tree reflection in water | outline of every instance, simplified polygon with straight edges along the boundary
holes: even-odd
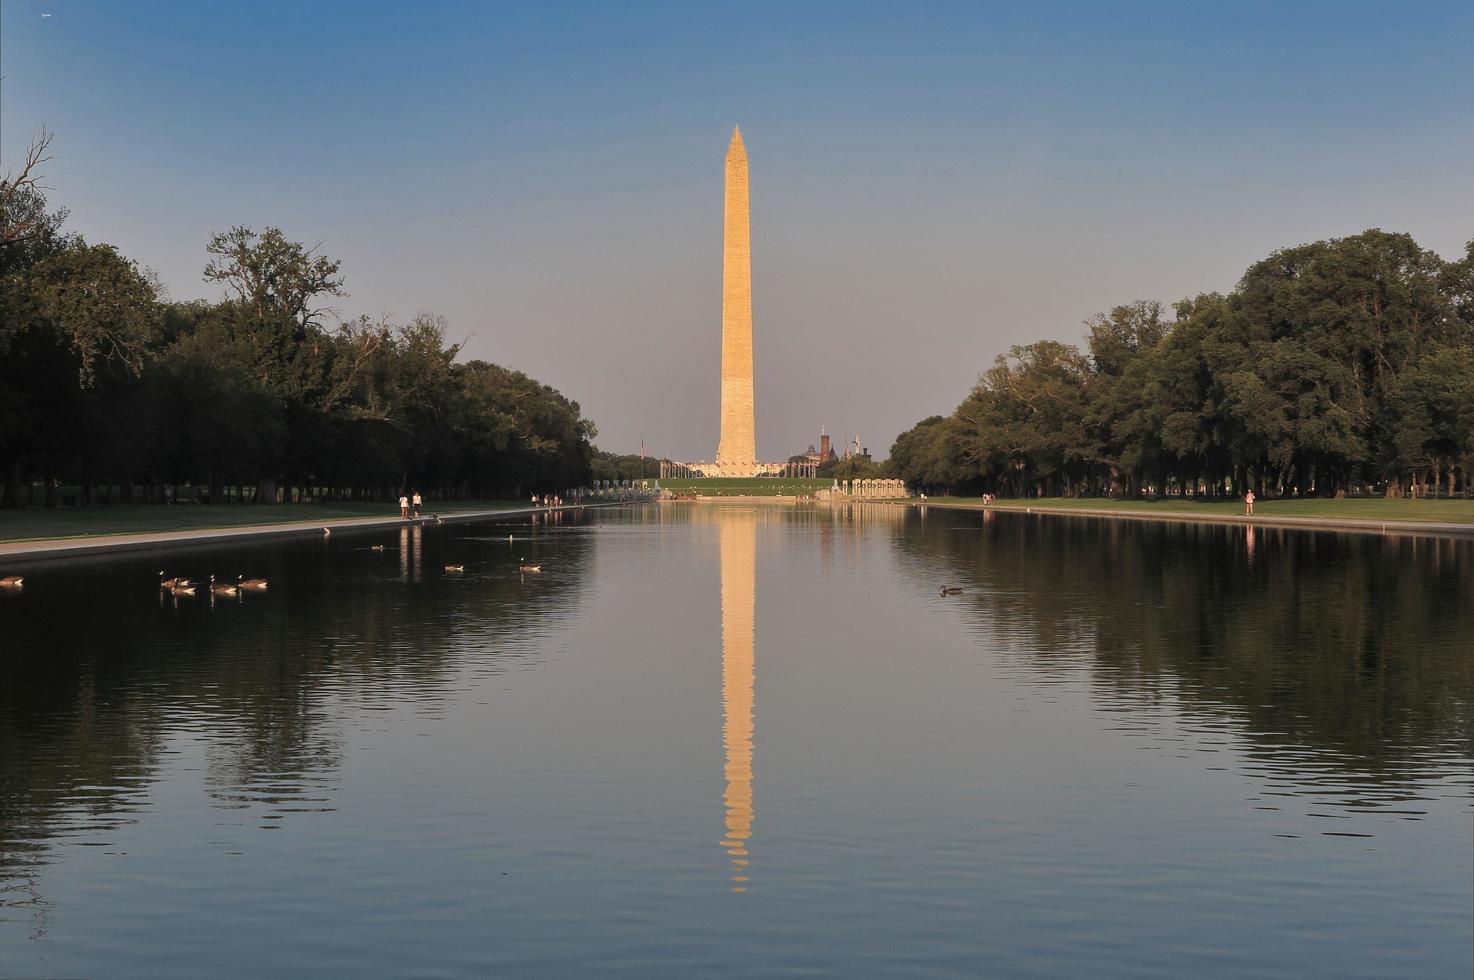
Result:
[[[1156,731],[1162,704],[1246,740],[1260,779],[1331,786],[1345,807],[1417,798],[1452,760],[1470,757],[1474,685],[1474,542],[1449,538],[1363,535],[1233,526],[1131,522],[993,513],[979,515],[930,508],[926,518],[908,517],[908,531],[894,536],[895,545],[910,562],[968,587],[960,601],[975,632],[1006,653],[1014,669],[1047,680],[1088,672],[1100,707],[1126,710],[1120,728],[1146,734]]]
[[[70,843],[110,848],[113,830],[138,820],[150,806],[149,790],[171,764],[165,742],[191,731],[204,743],[205,787],[214,806],[246,811],[262,829],[307,812],[332,810],[344,757],[342,732],[333,727],[345,701],[370,711],[408,703],[433,713],[460,670],[487,675],[519,667],[519,659],[497,642],[507,631],[528,629],[579,598],[593,536],[560,537],[560,572],[527,589],[503,555],[455,526],[424,530],[416,525],[386,541],[398,556],[367,549],[381,538],[347,534],[304,542],[169,553],[170,566],[199,579],[213,569],[227,581],[238,567],[271,579],[270,592],[214,603],[208,593],[190,599],[158,601],[158,558],[52,563],[29,572],[24,601],[0,602],[0,636],[5,636],[5,680],[0,689],[0,917],[29,914],[34,934],[44,930],[47,907],[42,880],[56,845]],[[473,554],[472,572],[447,582],[424,571]],[[227,853],[239,844],[225,831],[215,843]],[[515,528],[523,536],[548,533],[542,524]],[[508,525],[499,524],[486,534],[503,543]]]

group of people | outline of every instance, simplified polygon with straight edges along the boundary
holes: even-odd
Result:
[[[415,491],[410,495],[401,495],[399,502],[402,519],[420,518],[423,502],[422,493]],[[560,494],[547,494],[543,495],[533,494],[530,499],[533,507],[545,507],[549,509],[562,506],[564,502]]]

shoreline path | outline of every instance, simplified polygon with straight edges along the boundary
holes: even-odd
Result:
[[[987,505],[979,503],[948,502],[945,498],[924,501],[912,500],[893,502],[910,506],[975,511],[993,510],[1045,516],[1180,523],[1198,523],[1372,534],[1415,534],[1435,536],[1474,537],[1474,524],[1402,520],[1382,520],[1363,518],[1335,518],[1289,515],[1257,515],[1200,513],[1159,510],[1128,510],[1058,505],[1033,505],[1012,502]]]
[[[291,535],[321,535],[324,527],[335,533],[441,523],[458,523],[495,518],[523,516],[584,508],[618,506],[623,502],[609,501],[599,503],[553,507],[527,506],[453,512],[434,518],[425,517],[405,519],[396,515],[383,517],[339,517],[307,521],[163,531],[90,535],[77,537],[42,539],[21,539],[0,543],[0,561],[57,559],[213,543],[235,542]]]

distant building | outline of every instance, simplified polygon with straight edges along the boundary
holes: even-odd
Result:
[[[867,462],[871,462],[871,456],[867,448],[861,445],[860,437],[857,433],[853,440],[846,445],[843,457],[845,459],[859,459]]]
[[[827,462],[837,459],[831,444],[831,438],[827,432],[825,426],[821,425],[821,431],[818,449],[811,443],[805,451],[790,457],[790,461],[814,469]]]

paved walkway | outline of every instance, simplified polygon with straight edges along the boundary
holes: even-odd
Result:
[[[173,531],[99,535],[61,539],[20,540],[0,543],[0,561],[24,559],[29,561],[235,541],[293,535],[322,535],[325,526],[335,533],[401,527],[410,524],[435,524],[436,520],[428,518],[406,519],[395,516],[331,519],[324,520]],[[550,508],[523,506],[514,508],[459,512],[439,516],[440,523],[455,523],[503,517],[515,517],[549,512]],[[618,501],[581,505],[587,507],[616,506]],[[550,509],[564,511],[579,509],[574,504]]]
[[[970,503],[951,503],[936,499],[928,499],[924,504],[918,500],[906,501],[912,505],[978,511],[989,509],[1000,511],[1021,512],[1035,516],[1115,519],[1160,522],[1202,523],[1310,529],[1355,533],[1384,534],[1414,534],[1440,536],[1474,537],[1474,525],[1441,522],[1379,521],[1370,519],[1256,515],[1251,517],[1239,514],[1197,514],[1167,511],[1151,511],[1073,508],[1058,506],[1035,507],[1020,503],[993,504],[989,507]]]

